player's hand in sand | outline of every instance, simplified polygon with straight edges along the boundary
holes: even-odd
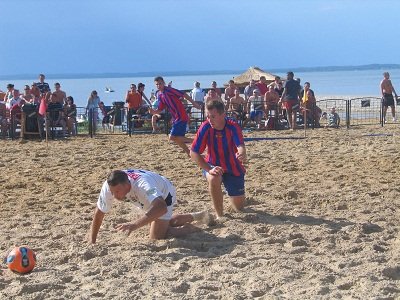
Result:
[[[211,175],[218,176],[222,176],[224,172],[222,167],[218,166],[216,166],[214,167],[207,172]]]
[[[116,226],[116,230],[121,231],[125,233],[129,236],[131,232],[138,228],[137,227],[134,223],[126,223],[124,224],[120,224]]]

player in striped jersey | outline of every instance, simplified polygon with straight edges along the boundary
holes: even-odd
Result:
[[[233,206],[238,211],[244,207],[245,201],[245,195],[244,180],[245,170],[243,163],[246,159],[246,150],[241,129],[235,121],[226,118],[223,102],[215,101],[211,101],[206,104],[206,110],[207,120],[202,123],[192,144],[191,151],[191,158],[202,168],[209,185],[209,189],[215,210],[218,218],[223,216],[223,195],[221,183],[223,183]],[[206,159],[201,155],[207,147],[207,153]]]

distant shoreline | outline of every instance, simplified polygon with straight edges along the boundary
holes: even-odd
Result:
[[[46,74],[47,79],[57,78],[58,79],[74,79],[97,78],[117,78],[140,77],[150,77],[162,75],[163,76],[181,76],[204,75],[215,75],[236,74],[240,74],[246,70],[220,70],[218,71],[175,71],[153,72],[147,72],[125,73],[120,72],[98,73],[86,73]],[[270,69],[261,67],[264,71],[272,73],[285,73],[290,70],[294,72],[322,72],[345,71],[383,70],[400,69],[400,64],[367,64],[369,65],[349,66],[332,66],[310,67],[284,68],[276,68]],[[12,75],[0,75],[0,80],[19,80],[36,78],[38,74],[16,74]]]

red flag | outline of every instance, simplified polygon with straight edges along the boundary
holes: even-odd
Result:
[[[39,108],[39,114],[43,116],[45,116],[47,108],[47,105],[45,97],[44,96],[41,100]]]

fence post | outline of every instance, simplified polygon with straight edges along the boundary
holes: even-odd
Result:
[[[90,137],[93,138],[93,119],[92,121],[93,115],[93,109],[91,108],[89,108],[88,115],[88,128]]]
[[[346,100],[346,126],[348,130],[350,127],[351,105],[351,99],[347,99],[349,100]]]
[[[382,97],[380,104],[381,102],[380,109],[380,119],[381,127],[385,126],[384,125],[384,114],[383,109],[384,111],[383,104],[383,99]]]

